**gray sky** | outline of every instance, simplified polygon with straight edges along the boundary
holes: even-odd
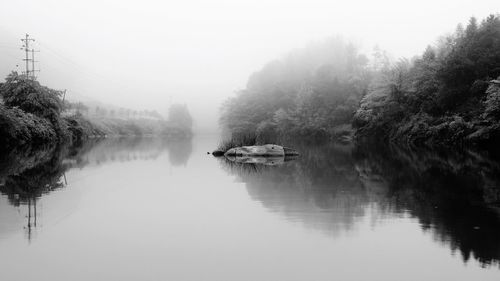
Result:
[[[377,1],[263,0],[234,1],[210,0],[157,1],[149,0],[76,0],[72,1],[42,0],[0,1],[0,76],[4,77],[19,64],[19,71],[23,70],[20,39],[26,32],[37,39],[36,48],[42,50],[38,55],[41,72],[38,77],[42,83],[54,88],[67,89],[70,95],[86,96],[103,102],[136,109],[156,109],[165,113],[170,101],[186,103],[193,114],[197,128],[208,128],[216,124],[218,108],[221,102],[237,90],[245,87],[248,76],[269,61],[282,56],[291,50],[338,34],[359,44],[369,52],[376,43],[397,57],[417,55],[439,36],[452,31],[459,22],[466,23],[471,15],[480,18],[500,11],[500,0],[454,1],[403,1],[381,0]]]

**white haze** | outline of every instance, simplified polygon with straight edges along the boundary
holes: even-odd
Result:
[[[471,15],[480,18],[500,11],[500,0],[470,1],[398,1],[382,0],[378,1],[260,0],[243,1],[199,0],[168,1],[92,0],[65,1],[47,0],[32,0],[14,1],[0,0],[0,75],[2,79],[12,70],[23,71],[21,44],[20,38],[26,33],[37,39],[35,46],[42,52],[37,54],[40,68],[39,81],[53,88],[67,89],[70,97],[86,97],[115,105],[136,109],[156,109],[165,114],[170,102],[187,104],[195,120],[196,129],[203,131],[215,130],[220,103],[236,91],[245,87],[248,76],[269,61],[282,56],[292,49],[339,34],[359,44],[368,54],[376,43],[397,57],[403,56],[410,57],[417,54],[444,33],[453,31],[458,22],[466,23]]]

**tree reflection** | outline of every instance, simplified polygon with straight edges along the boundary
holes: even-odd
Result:
[[[38,198],[43,194],[62,187],[64,184],[61,180],[63,174],[69,166],[63,164],[63,159],[67,152],[67,148],[62,146],[53,146],[35,150],[29,148],[21,151],[13,151],[7,155],[2,159],[2,170],[0,170],[2,185],[0,185],[0,192],[7,195],[11,204],[18,206],[21,204],[27,204],[34,198]]]
[[[28,239],[31,239],[32,231],[32,227],[37,227],[37,199],[44,194],[60,188],[64,186],[64,182],[61,180],[68,166],[62,162],[64,157],[67,153],[67,147],[61,146],[50,146],[35,149],[30,147],[12,151],[6,154],[2,154],[0,174],[0,192],[7,196],[9,203],[17,207],[23,205],[27,207],[28,216],[25,228],[26,230]]]
[[[393,147],[366,144],[355,147],[328,144],[320,145],[308,145],[295,144],[301,154],[300,158],[277,167],[254,164],[248,165],[223,161],[223,166],[245,183],[250,196],[271,211],[279,213],[289,220],[301,222],[309,228],[313,228],[335,236],[347,231],[355,231],[361,218],[368,216],[376,223],[377,217],[400,216],[404,214],[418,219],[422,229],[432,235],[437,242],[447,244],[453,252],[459,251],[466,263],[472,256],[484,266],[499,264],[500,258],[500,214],[499,210],[500,194],[500,164],[478,153],[467,151],[456,152],[418,150],[414,151]]]
[[[26,209],[26,220],[25,227],[28,240],[32,237],[33,228],[37,227],[38,212],[37,203],[42,196],[53,191],[64,187],[68,184],[65,175],[66,171],[71,168],[80,168],[90,165],[102,165],[108,162],[119,162],[156,159],[166,151],[169,152],[169,160],[172,165],[185,165],[190,157],[192,150],[191,140],[175,140],[156,138],[118,138],[90,141],[71,147],[60,145],[40,147],[24,147],[6,152],[0,152],[0,194],[6,197],[9,204],[15,207]],[[15,223],[8,219],[1,218],[3,224]],[[9,225],[0,225],[0,235],[3,229],[10,229]]]
[[[260,202],[264,206],[272,211],[284,214],[287,219],[303,223],[308,227],[314,228],[326,232],[330,235],[339,235],[347,229],[354,229],[356,220],[363,216],[365,212],[365,208],[369,203],[369,197],[356,172],[354,159],[350,155],[350,147],[333,145],[307,146],[296,145],[291,146],[299,150],[301,154],[299,158],[279,166],[270,166],[255,164],[245,164],[234,162],[222,161],[224,167],[239,177],[246,184],[247,190],[252,199]],[[327,157],[332,154],[336,157]]]
[[[379,146],[375,149],[366,146],[357,148],[355,155],[358,163],[357,167],[362,177],[366,178],[365,185],[383,180],[387,191],[384,206],[395,212],[408,212],[414,217],[418,219],[423,229],[431,233],[437,241],[448,244],[453,251],[460,251],[465,262],[472,256],[484,266],[494,263],[498,264],[500,260],[500,244],[497,239],[500,235],[500,213],[498,208],[500,201],[500,168],[499,163],[477,153],[468,151],[410,151],[395,147],[384,147]]]
[[[172,140],[167,143],[167,148],[169,152],[169,160],[171,165],[176,166],[186,165],[190,156],[192,152],[192,142],[191,137],[183,140]]]

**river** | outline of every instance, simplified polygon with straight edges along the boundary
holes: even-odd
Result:
[[[272,165],[240,164],[206,154],[217,146],[218,138],[198,136],[191,140],[171,141],[156,139],[111,139],[89,143],[78,148],[50,147],[40,150],[22,150],[3,155],[0,164],[0,268],[1,280],[239,280],[316,280],[454,280],[500,280],[500,163],[482,154],[470,151],[452,152],[408,151],[397,147],[359,146],[333,144],[311,145],[297,144],[301,157]]]

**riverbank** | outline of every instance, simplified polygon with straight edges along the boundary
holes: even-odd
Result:
[[[372,58],[362,53],[356,45],[341,38],[333,38],[290,52],[287,56],[269,63],[249,77],[246,88],[227,100],[222,106],[220,123],[232,136],[245,135],[255,135],[260,140],[275,136],[282,138],[304,138],[348,142],[352,140],[371,139],[408,146],[447,146],[454,145],[478,147],[484,149],[494,149],[500,139],[500,15],[491,15],[480,21],[472,17],[464,28],[460,25],[454,32],[444,36],[441,40],[428,46],[421,54],[410,59],[402,58],[394,60],[383,50],[374,47]]]
[[[163,120],[137,119],[102,118],[89,118],[79,115],[72,115],[64,118],[68,125],[68,129],[71,133],[72,141],[82,141],[87,139],[96,138],[123,137],[155,136],[178,139],[189,138],[193,135],[190,128],[184,128],[170,123],[170,122]]]
[[[40,83],[13,72],[6,79],[5,83],[0,84],[0,145],[6,149],[26,145],[41,146],[49,144],[78,143],[91,138],[97,138],[153,135],[171,138],[184,138],[191,137],[191,127],[180,124],[175,120],[151,119],[90,118],[84,117],[81,113],[66,114],[60,92],[41,85]]]
[[[451,145],[470,146],[481,148],[494,148],[500,139],[500,78],[481,81],[483,89],[469,96],[458,105],[444,113],[421,110],[414,113],[407,96],[400,102],[389,96],[378,102],[385,105],[375,105],[369,96],[363,101],[354,118],[355,135],[357,139],[376,139],[411,146],[447,146]]]

